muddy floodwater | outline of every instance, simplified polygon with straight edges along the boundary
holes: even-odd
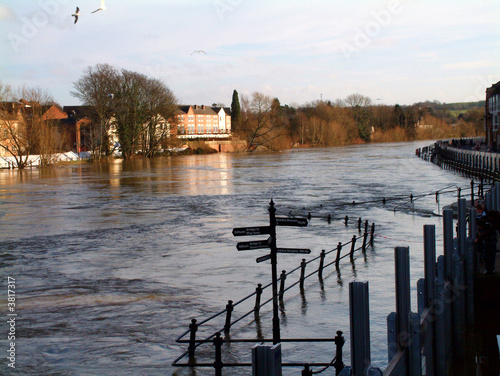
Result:
[[[233,237],[232,228],[268,225],[268,204],[273,199],[279,216],[312,217],[307,227],[278,227],[277,247],[312,249],[310,255],[278,254],[278,271],[296,269],[302,258],[313,259],[324,249],[328,251],[358,235],[357,218],[376,224],[374,247],[356,255],[354,264],[343,258],[338,273],[333,266],[324,271],[322,284],[315,275],[306,280],[303,293],[298,287],[287,291],[280,312],[282,338],[333,337],[338,329],[345,333],[344,361],[350,365],[349,350],[348,284],[352,281],[369,281],[372,363],[384,369],[387,363],[386,316],[394,309],[394,246],[410,246],[411,261],[412,307],[416,312],[416,281],[423,276],[423,224],[436,224],[439,255],[442,251],[442,207],[456,200],[456,188],[469,189],[470,180],[414,157],[416,148],[428,145],[430,141],[297,150],[265,155],[231,154],[194,155],[153,160],[119,161],[100,165],[82,164],[38,170],[14,171],[0,170],[0,274],[2,281],[0,339],[0,374],[22,375],[213,375],[215,370],[172,367],[171,363],[187,349],[174,340],[187,329],[192,317],[200,321],[224,309],[229,299],[236,301],[256,290],[257,283],[268,284],[271,279],[270,262],[256,263],[256,258],[266,254],[266,250],[237,251],[238,241],[261,239]],[[289,362],[330,362],[335,351],[332,343],[308,344],[283,344],[283,360]],[[251,315],[231,329],[231,338],[243,338],[272,337],[272,308],[269,304],[261,309],[260,326]],[[225,346],[222,360],[230,362],[251,362],[251,344]],[[210,345],[197,354],[197,362],[214,362]],[[222,328],[223,318],[207,324],[200,337]],[[223,375],[250,375],[251,369],[224,368]],[[12,341],[15,346],[15,370],[9,367],[8,353]],[[286,368],[284,375],[300,375],[301,368]],[[8,278],[15,280],[15,294],[8,293]],[[10,313],[16,313],[14,327],[8,323]],[[322,375],[335,375],[331,368]],[[346,215],[350,218],[348,226],[343,223]]]

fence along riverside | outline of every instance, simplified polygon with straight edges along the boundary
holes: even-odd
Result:
[[[484,179],[495,180],[500,179],[500,153],[498,153],[466,149],[449,145],[449,141],[439,141],[432,145],[416,150],[416,154],[425,160],[430,161],[444,168],[461,172],[469,176],[476,176]],[[467,145],[474,145],[470,141]],[[461,142],[468,141],[468,139]]]
[[[473,276],[476,271],[476,262],[473,252],[472,242],[476,233],[475,208],[470,209],[469,237],[467,236],[466,199],[459,196],[462,189],[458,188],[459,192],[458,207],[458,239],[453,238],[453,210],[443,209],[444,241],[444,254],[436,260],[435,237],[435,225],[424,225],[424,257],[425,277],[417,282],[418,300],[418,313],[411,312],[410,305],[409,260],[409,247],[399,247],[395,248],[396,276],[396,312],[390,313],[387,320],[389,363],[383,375],[422,375],[425,368],[425,375],[446,375],[451,366],[464,361],[464,354],[471,351],[469,344],[465,341],[468,327],[474,322]],[[223,343],[238,342],[271,342],[271,339],[241,340],[222,338],[221,333],[228,335],[232,326],[254,313],[256,322],[259,318],[260,308],[271,302],[272,297],[261,304],[262,291],[272,286],[270,282],[264,286],[258,284],[255,292],[234,303],[230,300],[225,309],[200,322],[193,318],[187,331],[177,338],[176,342],[188,344],[188,349],[171,364],[175,367],[215,367],[215,375],[221,375],[222,367],[250,367],[251,363],[223,363],[221,359],[221,348]],[[341,330],[334,339],[325,338],[315,339],[281,339],[281,342],[333,342],[337,345],[336,356],[330,363],[282,363],[285,367],[304,367],[302,375],[312,375],[311,366],[335,367],[337,375],[380,375],[383,371],[370,367],[369,325],[353,326],[355,322],[366,322],[368,313],[368,282],[350,282],[351,353],[352,367],[343,367],[342,348],[344,341]],[[323,250],[320,255],[308,261],[302,260],[301,265],[289,272],[281,271],[279,296],[281,303],[284,293],[298,284],[303,288],[304,280],[317,273],[321,282],[323,269],[335,264],[338,271],[340,261],[348,256],[352,262],[355,251],[366,250],[366,245],[373,246],[375,224],[371,226],[370,241],[366,244],[368,225],[366,221],[364,235],[355,236],[345,244],[339,242],[336,248],[329,251]],[[216,363],[193,363],[196,347],[212,342],[216,351]],[[224,327],[203,339],[196,339],[196,334],[200,326],[205,324],[226,313]],[[487,207],[491,209],[500,208],[500,183],[496,183],[484,196]],[[255,307],[236,319],[232,318],[234,308],[255,296]],[[286,277],[300,270],[300,278],[285,289]],[[306,276],[305,267],[319,259],[319,267]],[[325,264],[326,256],[334,252],[336,258]],[[363,245],[355,249],[356,240],[363,239]],[[350,251],[342,255],[341,250],[351,244]],[[189,356],[189,363],[179,363],[185,356]],[[357,220],[357,228],[361,230],[362,220]],[[440,192],[448,192],[441,190],[436,192],[436,201]],[[471,197],[475,187],[471,184]],[[189,334],[189,339],[183,339]]]
[[[253,313],[256,320],[259,320],[260,309],[273,301],[272,297],[261,303],[262,292],[272,286],[272,282],[265,285],[258,284],[255,291],[236,302],[229,300],[225,309],[201,321],[193,318],[188,329],[176,339],[176,342],[187,344],[189,348],[171,363],[175,367],[213,367],[216,375],[221,375],[222,367],[252,367],[251,363],[223,363],[221,355],[223,343],[251,343],[272,342],[274,339],[228,339],[229,334],[232,327]],[[349,257],[352,264],[354,260],[354,254],[359,251],[365,252],[368,246],[373,247],[375,228],[375,224],[370,225],[366,220],[363,230],[361,218],[355,223],[358,231],[363,233],[358,236],[354,235],[351,240],[345,243],[339,242],[336,248],[329,251],[322,250],[320,255],[309,260],[302,259],[299,266],[287,273],[284,269],[277,280],[280,284],[278,296],[281,304],[283,304],[283,297],[285,292],[299,285],[302,292],[305,280],[317,273],[321,284],[323,270],[335,264],[338,273],[339,271],[339,264],[342,259]],[[331,342],[336,344],[336,354],[331,362],[314,363],[309,361],[300,363],[282,363],[282,366],[291,367],[303,367],[306,374],[313,372],[310,367],[335,367],[337,376],[344,367],[342,360],[342,348],[345,341],[341,331],[337,331],[337,336],[333,338],[314,338],[280,339],[281,342]],[[197,348],[204,344],[214,344],[216,359],[214,363],[193,363]],[[223,327],[203,339],[196,339],[198,328],[222,316],[224,320]],[[237,318],[233,318],[235,308],[252,298],[256,298],[253,308]],[[248,228],[247,232],[240,228],[234,229],[232,233],[238,236],[259,234],[268,231],[266,226]],[[299,275],[296,281],[285,287],[285,281],[297,271]],[[306,270],[307,266],[319,260],[319,265],[307,274]],[[335,258],[329,262],[325,261],[327,256],[335,252]],[[180,363],[186,356],[188,357],[188,363]],[[343,220],[346,227],[349,223],[346,216]],[[340,251],[344,248],[350,250],[344,254]],[[360,246],[356,247],[357,240],[362,241]],[[226,338],[220,337],[224,331]],[[302,219],[294,218],[300,222]],[[189,335],[189,339],[184,338]]]

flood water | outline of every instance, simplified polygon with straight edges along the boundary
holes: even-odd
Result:
[[[436,224],[438,254],[442,253],[442,223],[439,215],[443,205],[456,201],[456,193],[442,194],[436,203],[435,191],[469,187],[469,180],[414,157],[416,147],[428,146],[429,142],[380,144],[321,149],[308,149],[261,155],[233,154],[200,155],[95,165],[85,164],[38,170],[14,171],[0,170],[0,274],[2,279],[0,341],[1,354],[0,373],[26,375],[214,375],[214,368],[175,368],[170,364],[187,348],[174,340],[186,330],[192,318],[202,320],[223,309],[229,299],[236,301],[255,291],[257,283],[268,284],[271,278],[270,262],[256,263],[255,259],[266,254],[266,250],[237,251],[236,242],[262,239],[233,237],[232,228],[268,225],[268,206],[271,198],[276,205],[278,216],[312,216],[308,227],[279,227],[277,233],[278,247],[312,249],[306,260],[317,257],[322,249],[330,250],[358,235],[356,220],[360,218],[376,224],[375,245],[364,254],[358,253],[352,265],[347,257],[341,261],[339,275],[333,266],[325,270],[323,285],[315,275],[307,279],[303,294],[298,287],[287,291],[280,313],[282,338],[333,338],[338,329],[345,333],[344,361],[349,364],[348,284],[352,281],[369,281],[372,364],[385,369],[387,361],[386,316],[394,309],[394,246],[410,246],[411,257],[412,309],[416,311],[416,281],[423,276],[423,224]],[[283,362],[330,362],[335,350],[333,344],[299,344],[283,344]],[[16,371],[8,367],[7,277],[16,280]],[[259,328],[263,337],[271,338],[271,305],[261,309],[260,328],[251,315],[231,329],[231,338],[256,338]],[[251,344],[224,346],[223,362],[251,362]],[[304,255],[278,254],[278,271],[296,268]],[[199,338],[223,327],[223,317],[200,330]],[[197,355],[197,362],[213,362],[211,346]],[[250,375],[251,369],[224,368],[223,375]],[[286,368],[284,375],[301,375],[301,368]],[[322,375],[334,375],[334,369],[328,369]],[[351,220],[347,227],[343,220],[347,214]],[[418,198],[410,204],[409,194]],[[247,311],[235,309],[234,316]]]

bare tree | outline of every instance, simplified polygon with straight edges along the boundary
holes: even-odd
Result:
[[[47,165],[51,163],[53,154],[58,151],[60,139],[59,133],[55,122],[45,116],[48,106],[55,104],[52,98],[49,94],[38,88],[33,88],[23,87],[18,94],[22,99],[18,101],[14,100],[15,95],[9,88],[3,87],[0,91],[3,96],[0,111],[0,147],[8,154],[14,157],[18,168],[22,169],[28,164],[29,156],[35,154],[41,154],[42,164]]]
[[[81,78],[73,84],[75,90],[71,92],[73,96],[81,100],[84,105],[88,106],[89,110],[86,116],[90,121],[87,126],[87,129],[90,140],[94,158],[99,159],[103,156],[109,155],[111,151],[109,143],[109,135],[112,119],[115,93],[118,89],[119,81],[119,72],[114,68],[107,64],[98,64],[94,67],[88,67]]]
[[[159,80],[149,78],[142,74],[124,69],[118,70],[106,64],[98,64],[97,66],[88,68],[81,79],[74,83],[75,90],[72,94],[79,99],[94,112],[88,116],[95,122],[95,131],[93,136],[96,156],[108,155],[110,153],[109,142],[110,137],[117,136],[122,155],[126,160],[139,150],[152,157],[159,146],[170,134],[170,127],[175,120],[176,100],[171,90]]]
[[[259,148],[264,148],[274,151],[280,149],[280,138],[285,137],[285,132],[281,118],[276,114],[276,102],[269,97],[261,93],[256,92],[252,94],[251,101],[243,97],[242,130],[245,136],[247,143],[246,151],[253,151]],[[277,104],[279,106],[279,101]]]

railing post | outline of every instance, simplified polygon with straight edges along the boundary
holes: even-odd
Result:
[[[356,236],[354,235],[351,242],[350,259],[352,261],[353,261],[355,246],[356,240]]]
[[[344,343],[345,345],[345,340],[343,336],[342,335],[342,331],[337,331],[337,335],[334,340],[334,342],[336,346],[336,355],[334,365],[334,367],[336,371],[336,376],[340,375],[340,374],[344,367],[345,366],[343,362],[343,352],[342,354]]]
[[[323,274],[324,262],[326,255],[326,254],[325,250],[322,250],[320,254],[320,261],[318,269],[318,276],[321,280]]]
[[[348,224],[349,217],[346,215],[344,219],[344,223],[346,227]]]
[[[365,222],[364,232],[366,232],[364,233],[368,232],[368,229],[369,223],[367,219]]]
[[[367,243],[368,233],[366,232],[365,231],[363,235],[362,252],[365,252],[366,251],[366,247]]]
[[[228,304],[226,306],[226,318],[224,327],[224,331],[226,334],[230,332],[231,322],[231,317],[233,309],[234,309],[232,300],[228,300]]]
[[[473,207],[474,203],[474,181],[472,178],[470,183],[471,185],[471,204]]]
[[[188,348],[189,353],[189,357],[194,357],[195,353],[196,345],[196,334],[198,327],[197,320],[192,318],[190,326],[189,324],[190,334],[190,340]]]
[[[215,376],[222,376],[222,370],[223,366],[222,357],[222,345],[224,341],[221,337],[221,333],[217,332],[215,337],[213,341],[215,349],[215,363],[214,361]]]
[[[262,293],[263,289],[262,288],[262,284],[258,284],[256,290],[256,297],[254,309],[254,312],[256,316],[259,315],[260,310],[261,298]]]
[[[284,270],[282,270],[282,272],[280,276],[280,282],[279,299],[282,300],[283,300],[284,293],[285,287],[286,275],[286,271]]]
[[[301,375],[302,376],[312,376],[313,374],[311,369],[310,371],[310,365],[306,363],[305,365],[304,363],[304,370],[302,370]]]
[[[376,223],[372,223],[370,234],[370,240],[369,242],[371,247],[373,247],[374,243],[375,224]]]
[[[306,266],[307,264],[305,259],[302,259],[301,266],[300,284],[300,288],[303,289],[304,287],[305,272]]]
[[[360,217],[358,220],[358,231],[361,232],[362,219]]]
[[[340,241],[337,246],[337,250],[335,262],[337,268],[339,265],[340,258],[341,254],[342,244]]]

